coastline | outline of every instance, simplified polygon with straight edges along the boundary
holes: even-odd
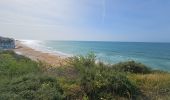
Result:
[[[56,67],[65,65],[67,63],[66,60],[68,57],[58,54],[47,53],[39,50],[34,49],[22,43],[22,41],[18,40],[15,41],[16,45],[16,49],[15,47],[14,52],[18,53],[17,54],[25,56],[35,61],[39,61],[44,62],[47,64],[48,64],[53,67]]]
[[[8,51],[0,53],[0,58],[2,59],[0,62],[0,66],[3,71],[0,75],[1,75],[0,90],[4,96],[3,98],[7,97],[12,99],[14,94],[17,98],[25,99],[23,98],[29,99],[26,97],[31,97],[30,99],[38,98],[39,100],[40,97],[50,99],[54,97],[55,100],[56,96],[56,93],[60,94],[65,99],[69,98],[78,99],[83,99],[85,94],[92,93],[86,96],[88,98],[98,97],[93,99],[101,98],[108,99],[113,98],[122,99],[134,99],[138,98],[145,99],[162,99],[169,100],[170,75],[169,72],[165,72],[160,70],[154,70],[149,68],[149,67],[137,62],[133,61],[122,62],[117,64],[111,65],[105,64],[101,62],[96,64],[93,56],[82,57],[82,59],[78,59],[79,57],[71,63],[65,63],[69,66],[63,66],[61,65],[70,59],[65,60],[61,55],[56,55],[52,53],[46,53],[42,51],[44,50],[34,48],[32,45],[25,44],[21,41],[16,41],[16,49],[13,49],[17,54],[27,56],[26,57],[15,56],[17,55]],[[33,61],[38,61],[40,60],[45,63],[45,66],[40,66],[42,65]],[[51,94],[48,98],[47,96],[50,91]],[[27,60],[29,59],[27,57],[28,57],[34,60]],[[109,84],[117,84],[116,86]],[[15,88],[19,86],[21,88]],[[43,92],[47,90],[49,92]],[[33,87],[35,88],[30,88],[30,86]],[[123,91],[121,90],[123,86]],[[105,94],[108,90],[109,92]],[[107,97],[109,93],[109,98]],[[34,91],[34,94],[31,92]]]
[[[40,40],[17,40],[16,43],[17,44],[17,48],[16,53],[21,54],[23,54],[21,53],[29,50],[23,50],[23,47],[30,48],[31,48],[31,52],[34,51],[32,50],[41,52],[41,54],[37,55],[38,54],[34,55],[28,53],[24,56],[26,56],[34,60],[36,60],[39,55],[50,54],[45,56],[47,56],[51,55],[56,57],[56,56],[60,59],[68,58],[81,55],[86,56],[92,51],[95,53],[96,58],[96,62],[102,62],[106,64],[115,64],[121,62],[130,61],[134,61],[142,63],[154,69],[158,69],[166,71],[168,70],[169,72],[170,68],[167,66],[170,66],[169,59],[170,59],[168,55],[167,55],[170,51],[169,45],[165,44],[160,46],[159,44],[148,44],[128,43],[100,43],[94,42],[96,43],[90,42],[75,42],[69,41],[71,42],[63,41],[54,41],[48,40],[44,41]],[[43,57],[43,61],[46,61],[46,58]],[[42,57],[40,58],[37,59],[42,61]],[[60,64],[52,64],[53,65],[62,65]],[[47,63],[51,64],[49,61]]]

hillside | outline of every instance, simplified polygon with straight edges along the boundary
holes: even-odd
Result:
[[[90,54],[84,57],[84,56],[70,58],[67,65],[63,66],[55,67],[50,66],[47,64],[41,62],[37,62],[30,60],[30,59],[20,55],[18,55],[11,51],[1,51],[0,54],[0,100],[8,100],[12,98],[15,100],[25,99],[28,100],[34,99],[35,100],[39,99],[44,100],[61,100],[65,99],[70,100],[78,99],[89,100],[110,100],[114,99],[125,100],[129,99],[140,100],[153,100],[157,99],[166,100],[170,99],[170,73],[157,70],[153,70],[142,64],[133,61],[123,62],[113,65],[106,65],[101,62],[95,63],[95,54]]]

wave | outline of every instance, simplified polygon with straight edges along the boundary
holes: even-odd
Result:
[[[126,43],[122,45],[122,43],[108,43],[94,42],[96,43],[90,42],[84,42],[56,41],[49,41],[29,40],[22,40],[22,43],[36,50],[41,51],[46,53],[50,53],[58,55],[62,55],[68,57],[70,57],[78,55],[85,55],[89,53],[87,52],[93,51],[96,55],[97,62],[102,61],[100,62],[105,62],[109,64],[114,64],[120,62],[133,60],[139,62],[143,63],[149,66],[155,66],[151,68],[169,69],[168,65],[169,66],[170,65],[169,60],[170,60],[168,54],[169,56],[169,45],[164,47],[155,44],[152,46],[148,46],[148,44],[132,45],[135,43],[130,43],[133,44],[129,47],[128,48]],[[66,54],[69,53],[71,54]]]
[[[74,56],[70,54],[69,54],[59,51],[56,50],[52,47],[47,46],[45,43],[45,41],[35,40],[20,40],[22,44],[23,44],[29,47],[38,51],[44,52],[45,53],[49,53],[55,55],[59,55],[69,57]]]

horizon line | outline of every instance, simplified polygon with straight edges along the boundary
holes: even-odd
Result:
[[[121,41],[107,40],[61,40],[55,39],[57,40],[53,39],[43,40],[44,39],[41,40],[40,38],[39,41],[66,41],[79,42],[120,42],[124,43],[122,42],[126,43],[124,42],[131,43],[170,43],[170,42],[158,41]],[[37,40],[39,39],[17,39],[13,38],[16,40]]]

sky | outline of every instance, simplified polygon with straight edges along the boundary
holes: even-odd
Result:
[[[170,42],[170,0],[0,0],[0,36],[4,36],[11,37],[18,39],[23,39],[46,40],[71,40],[94,41],[123,41],[146,42]]]

